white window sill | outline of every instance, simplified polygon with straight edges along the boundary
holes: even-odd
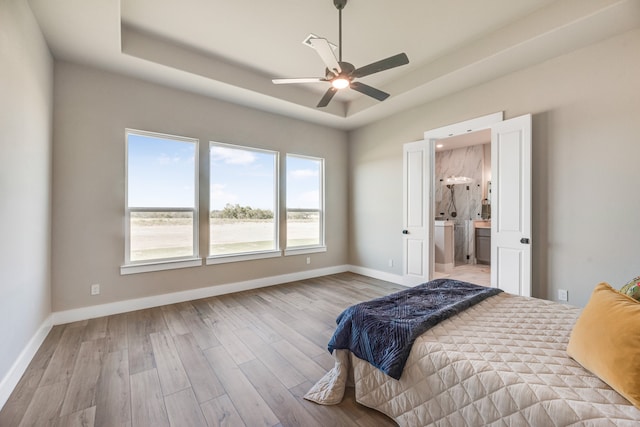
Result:
[[[175,269],[201,266],[203,262],[201,258],[191,258],[179,260],[171,261],[152,262],[141,264],[131,264],[120,266],[120,274],[124,275],[141,273],[159,271]]]
[[[326,246],[310,246],[308,247],[292,248],[284,250],[284,255],[287,256],[300,255],[314,253],[326,252],[327,250]]]
[[[253,253],[210,256],[206,258],[206,264],[211,265],[227,263],[244,261],[262,259],[279,257],[282,256],[282,252],[279,250],[272,251],[258,252]]]

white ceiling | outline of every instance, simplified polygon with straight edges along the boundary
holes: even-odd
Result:
[[[343,59],[358,67],[405,51],[411,64],[361,78],[362,82],[390,93],[391,97],[381,103],[349,89],[340,92],[325,109],[315,107],[329,84],[273,85],[270,79],[286,77],[323,77],[324,65],[314,50],[301,42],[311,32],[338,44],[338,12],[330,0],[28,0],[54,56],[58,59],[87,64],[232,102],[342,129],[353,129],[420,104],[495,78],[640,26],[640,0],[349,0],[343,12]]]
[[[435,148],[435,151],[445,151],[457,149],[475,145],[486,144],[491,142],[491,128],[477,131],[465,133],[447,138],[439,139]]]

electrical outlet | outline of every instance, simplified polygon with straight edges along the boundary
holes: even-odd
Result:
[[[100,293],[100,284],[92,284],[90,288],[90,292],[92,296],[99,295]]]
[[[393,267],[393,259],[389,259],[388,261],[388,265],[389,267]]]
[[[311,264],[311,258],[312,257],[308,256],[306,258],[306,263],[307,265]]]
[[[561,301],[567,302],[568,300],[568,291],[564,289],[559,289],[558,292],[558,300]]]

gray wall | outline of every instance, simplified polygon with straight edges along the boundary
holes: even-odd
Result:
[[[51,312],[50,281],[50,210],[52,83],[53,62],[38,26],[26,1],[0,1],[0,237],[0,381],[5,378],[13,364]]]
[[[313,269],[345,265],[348,259],[347,224],[347,136],[345,132],[246,108],[95,69],[63,62],[56,62],[54,85],[54,110],[52,274],[53,310],[58,311],[222,284],[233,283]],[[206,256],[208,239],[208,144],[210,140],[280,151],[282,159],[287,152],[326,158],[326,253],[311,254],[311,265],[306,265],[304,256],[292,256],[121,276],[119,270],[124,260],[123,216],[125,204],[125,128],[130,128],[198,138],[200,142],[200,171],[201,215],[200,254]],[[101,283],[101,296],[89,296],[89,288],[92,283]]]
[[[387,259],[401,260],[402,198],[402,144],[421,139],[424,131],[503,110],[507,119],[529,113],[533,113],[533,296],[556,300],[558,288],[569,289],[569,304],[584,306],[597,282],[605,281],[617,287],[639,274],[640,232],[640,208],[638,162],[640,155],[639,119],[640,115],[640,30],[635,30],[605,41],[407,111],[350,133],[350,264],[396,274],[402,274],[400,261],[388,268]]]

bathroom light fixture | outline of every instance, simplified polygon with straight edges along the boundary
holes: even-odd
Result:
[[[465,184],[469,184],[473,182],[473,179],[468,177],[462,176],[450,176],[452,177],[448,177],[444,180],[444,184],[446,185]]]

